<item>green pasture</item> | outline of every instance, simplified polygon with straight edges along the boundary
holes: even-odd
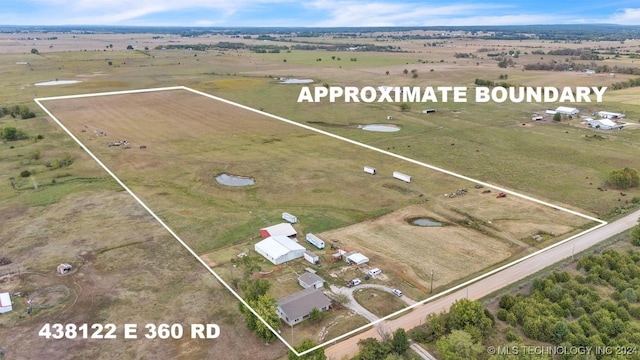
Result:
[[[265,80],[256,90],[214,91],[216,95],[336,134],[427,163],[498,185],[504,186],[545,200],[584,209],[600,216],[605,216],[611,208],[623,205],[628,198],[616,197],[617,192],[601,192],[596,189],[603,186],[610,170],[623,167],[640,167],[638,156],[640,125],[634,115],[640,113],[640,106],[632,104],[634,89],[606,92],[603,104],[589,103],[577,104],[581,115],[588,115],[599,110],[623,111],[628,114],[627,121],[637,124],[620,131],[607,132],[588,129],[576,119],[554,123],[550,121],[532,123],[531,118],[534,113],[543,114],[546,109],[554,108],[562,104],[475,103],[473,89],[468,89],[468,103],[412,103],[410,112],[401,112],[397,103],[346,103],[342,102],[296,103],[302,85],[285,85]],[[356,126],[374,123],[393,123],[401,126],[402,130],[395,133],[381,133],[362,131]],[[435,108],[439,112],[430,114],[420,113],[425,108]],[[637,189],[628,192],[631,197],[640,195]],[[594,134],[602,135],[602,140],[589,139]],[[608,99],[626,99],[623,104]],[[386,115],[392,115],[392,121],[386,121]],[[264,92],[270,95],[268,99],[264,97]]]

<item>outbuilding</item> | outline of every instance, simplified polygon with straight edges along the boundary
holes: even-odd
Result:
[[[350,264],[361,265],[366,263],[369,262],[369,258],[368,258],[362,254],[357,252],[351,252],[345,255],[345,261]]]
[[[589,127],[592,128],[596,129],[605,130],[622,129],[624,126],[617,123],[609,119],[603,118],[602,119],[592,120],[587,121]]]
[[[612,112],[604,111],[600,111],[597,113],[601,118],[610,119],[621,119],[625,117],[625,114]]]
[[[324,280],[319,276],[315,274],[309,272],[305,272],[304,274],[298,277],[298,281],[301,286],[306,289],[311,288],[322,288],[324,284]]]
[[[266,238],[272,236],[284,236],[292,238],[296,237],[297,233],[293,226],[289,223],[282,223],[274,225],[264,228],[260,229],[260,233],[263,238]]]
[[[559,113],[565,115],[575,115],[579,113],[579,111],[577,108],[562,106],[560,106],[555,109],[556,113]]]
[[[7,292],[3,292],[5,293],[0,293],[0,314],[12,311],[13,310],[12,305],[10,294]]]
[[[308,251],[305,251],[303,255],[305,259],[306,260],[311,263],[314,264],[320,263],[319,262],[319,256],[316,254],[312,252],[307,250]]]
[[[256,252],[257,252],[274,264],[277,265],[302,257],[306,249],[291,239],[285,236],[271,236],[257,243],[254,248]]]
[[[289,325],[292,326],[301,322],[305,319],[309,317],[314,308],[320,311],[326,311],[330,308],[331,302],[323,292],[317,289],[312,288],[308,288],[282,298],[277,301],[277,313],[279,317]]]

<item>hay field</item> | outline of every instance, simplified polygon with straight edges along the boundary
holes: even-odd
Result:
[[[302,232],[318,232],[367,254],[386,265],[398,264],[419,282],[426,282],[425,273],[433,267],[448,270],[440,284],[446,284],[541,247],[527,245],[522,239],[538,233],[551,234],[545,246],[585,226],[585,219],[515,198],[495,199],[495,193],[483,194],[469,182],[255,113],[183,90],[167,91],[46,101],[45,105],[172,228],[198,252],[203,253],[236,243],[252,248],[260,228],[279,222],[282,211],[290,212],[299,217],[298,229]],[[425,229],[408,225],[403,219],[413,215],[443,218],[449,225],[438,229]],[[248,187],[230,187],[218,184],[213,178],[221,173],[254,177],[256,184]],[[414,179],[411,183],[404,183],[389,176],[396,170],[411,174]],[[441,196],[462,188],[470,189],[469,194],[452,199]],[[107,143],[125,139],[130,142],[130,148],[110,147]],[[362,171],[363,164],[378,167],[379,175],[371,176]]]

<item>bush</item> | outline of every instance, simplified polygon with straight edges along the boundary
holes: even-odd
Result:
[[[627,189],[633,187],[638,187],[640,184],[640,177],[637,169],[631,168],[626,168],[622,169],[617,169],[610,172],[607,181],[608,185],[614,188],[619,189]]]
[[[26,178],[31,176],[33,174],[28,170],[23,170],[20,174],[21,177]]]
[[[497,318],[502,321],[506,321],[506,319],[509,313],[507,310],[500,308],[497,312]]]

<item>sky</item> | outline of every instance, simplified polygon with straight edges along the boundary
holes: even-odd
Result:
[[[627,25],[640,25],[640,3],[636,0],[586,1],[566,0],[543,0],[524,2],[501,0],[451,0],[301,0],[7,0],[0,0],[0,25],[109,25],[132,26],[241,27],[350,27],[373,26],[441,26],[553,24],[580,24],[607,23]]]

